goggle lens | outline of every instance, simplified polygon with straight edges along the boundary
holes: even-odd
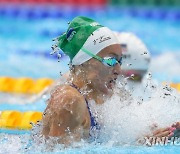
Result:
[[[104,65],[111,67],[112,67],[119,63],[121,66],[122,64],[122,56],[119,61],[114,57],[104,57],[102,61]]]

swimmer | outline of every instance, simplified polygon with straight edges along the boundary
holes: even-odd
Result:
[[[121,68],[122,80],[123,80],[127,83],[126,87],[131,90],[133,97],[138,97],[138,96],[145,100],[147,100],[150,96],[151,98],[151,93],[149,92],[148,91],[146,95],[142,95],[146,86],[146,76],[150,65],[151,57],[150,53],[144,42],[139,37],[134,34],[130,32],[114,32],[117,38],[120,43],[122,50],[123,60]]]
[[[129,79],[129,81],[133,81],[133,84],[139,83],[137,84],[139,85],[147,72],[149,68],[151,58],[150,53],[147,48],[143,41],[134,34],[130,32],[118,32],[114,31],[114,33],[116,36],[121,46],[123,58],[123,62],[121,68],[121,74],[125,77]],[[68,78],[69,74],[69,72],[68,72],[63,75],[64,78]]]
[[[85,136],[89,136],[90,129],[98,128],[98,125],[96,121],[89,108],[89,100],[94,100],[98,104],[102,104],[106,97],[110,97],[113,93],[113,88],[115,85],[116,80],[121,71],[120,67],[122,59],[121,48],[116,37],[110,29],[101,25],[93,20],[85,17],[76,17],[70,24],[67,32],[63,35],[59,37],[59,45],[63,52],[69,56],[71,60],[71,68],[69,80],[71,83],[57,86],[52,94],[47,107],[44,112],[43,121],[43,134],[46,136],[67,136],[68,133],[67,128],[72,135],[81,138]],[[81,128],[83,128],[83,133],[77,131]]]
[[[117,38],[120,43],[122,50],[123,58],[123,62],[121,68],[123,76],[127,78],[135,84],[135,82],[140,83],[147,72],[149,68],[151,56],[150,57],[150,53],[147,48],[143,41],[134,34],[130,32],[114,32]]]
[[[72,20],[69,26],[67,32],[62,35],[58,38],[58,45],[66,55],[70,56],[70,74],[67,83],[60,85],[56,86],[52,92],[46,108],[43,114],[43,118],[42,122],[43,126],[42,134],[46,137],[60,137],[61,139],[60,143],[68,144],[72,139],[68,137],[72,135],[74,140],[78,141],[83,138],[88,138],[92,136],[91,131],[95,129],[100,129],[100,124],[96,120],[90,109],[89,104],[91,100],[94,100],[96,104],[100,104],[104,103],[107,98],[112,96],[116,81],[118,77],[121,73],[122,55],[122,50],[118,40],[112,31],[108,28],[101,25],[95,21],[91,19],[84,17],[77,17]],[[155,131],[154,135],[163,136],[172,135],[172,129],[167,128],[163,129],[156,130],[156,127],[152,130]]]

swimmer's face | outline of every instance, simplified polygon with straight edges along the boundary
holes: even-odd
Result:
[[[91,88],[96,90],[104,94],[108,94],[108,93],[112,92],[116,82],[116,80],[121,71],[121,68],[119,63],[112,67],[107,66],[105,65],[101,62],[93,58],[92,58],[85,64],[86,70],[86,77],[87,79],[90,83]],[[107,47],[102,50],[97,54],[98,56],[103,58],[106,57],[115,57],[118,61],[121,57],[121,53],[122,54],[121,48],[119,44],[114,44],[116,45],[111,45]]]

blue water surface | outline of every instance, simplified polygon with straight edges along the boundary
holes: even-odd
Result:
[[[64,72],[68,71],[68,58],[63,55],[59,64],[57,61],[57,57],[50,56],[52,42],[51,40],[65,32],[69,22],[76,16],[81,15],[90,17],[96,20],[100,23],[111,28],[113,31],[129,31],[134,33],[144,41],[153,56],[157,56],[166,52],[172,52],[176,53],[180,52],[180,13],[178,9],[166,8],[130,8],[114,7],[92,8],[84,8],[82,7],[78,8],[55,6],[10,5],[0,6],[0,76],[23,77],[21,76],[36,78],[47,77],[55,79],[59,78],[59,71]],[[180,149],[179,146],[153,147],[125,147],[127,146],[117,147],[90,146],[78,149],[67,149],[61,152],[70,153],[118,153],[127,154],[135,153],[139,154],[144,153],[156,153],[160,154],[175,153],[179,153]],[[40,100],[31,104],[27,104],[21,105],[4,103],[0,105],[0,111],[6,110],[33,111],[43,111],[46,106],[45,101]],[[165,77],[161,74],[156,74],[157,78],[160,80]],[[180,81],[179,77],[174,77],[174,81]],[[23,132],[17,130],[15,134],[23,134]]]
[[[167,52],[180,53],[180,39],[178,39],[180,35],[180,20],[179,16],[180,12],[177,8],[134,8],[112,7],[96,7],[92,8],[84,7],[55,6],[31,5],[5,5],[0,7],[0,42],[1,46],[0,51],[0,76],[8,76],[17,77],[26,76],[34,78],[47,77],[55,79],[59,77],[58,72],[65,72],[69,69],[67,65],[68,61],[63,55],[61,59],[61,64],[57,64],[57,56],[50,56],[52,42],[51,40],[65,32],[69,22],[77,15],[81,15],[90,17],[96,20],[100,23],[111,28],[112,30],[117,31],[133,32],[145,42],[152,56],[156,56]],[[172,78],[176,82],[180,81],[179,76]],[[158,80],[162,80],[165,78],[159,78],[157,73],[156,75]],[[45,65],[47,60],[48,66]]]

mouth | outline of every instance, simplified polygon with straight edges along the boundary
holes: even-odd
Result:
[[[117,78],[112,78],[114,79],[109,80],[108,85],[107,84],[108,89],[113,89],[116,83]]]

